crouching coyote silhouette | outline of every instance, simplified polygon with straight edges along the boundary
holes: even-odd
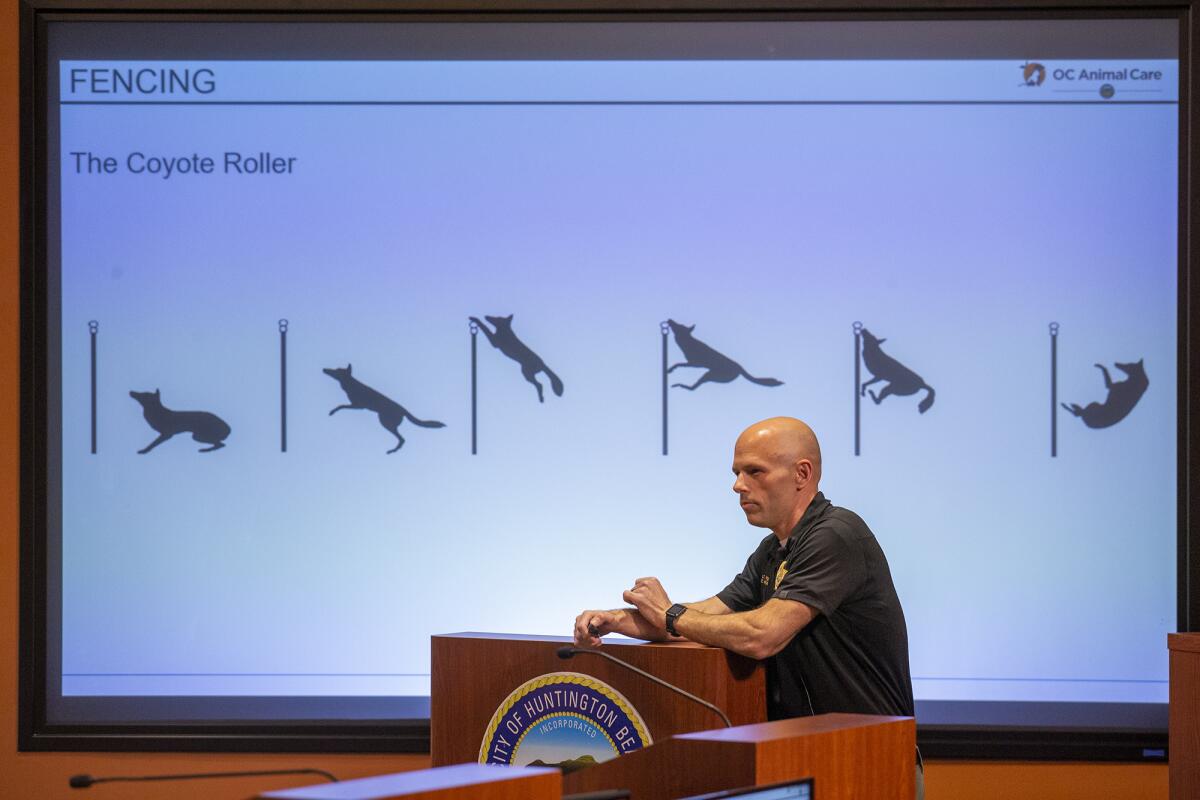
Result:
[[[399,425],[406,419],[418,426],[428,428],[441,428],[446,426],[442,422],[421,420],[415,417],[399,404],[371,387],[359,381],[352,376],[352,365],[348,364],[346,368],[324,368],[323,372],[337,381],[347,396],[349,403],[336,406],[328,414],[332,415],[341,409],[361,409],[375,412],[382,426],[393,434],[397,440],[396,446],[386,452],[390,454],[399,450],[406,440],[398,432]]]
[[[469,317],[470,321],[476,325],[485,333],[490,344],[520,365],[523,377],[536,388],[539,402],[544,402],[543,387],[535,377],[538,372],[545,372],[555,396],[562,396],[564,388],[563,382],[545,363],[540,357],[518,338],[512,328],[513,314],[506,317],[484,316],[495,328],[494,332],[476,317]]]
[[[1111,426],[1121,421],[1131,412],[1147,389],[1149,384],[1142,358],[1137,362],[1127,363],[1114,362],[1114,366],[1126,374],[1127,378],[1121,381],[1113,381],[1106,367],[1098,363],[1094,365],[1102,371],[1108,395],[1103,403],[1092,402],[1085,407],[1074,404],[1060,404],[1075,416],[1081,418],[1086,426],[1092,428],[1103,428]]]
[[[918,405],[918,411],[923,414],[931,408],[935,398],[935,391],[917,374],[883,352],[880,346],[886,339],[877,338],[864,327],[861,331],[863,360],[866,367],[872,375],[871,379],[861,385],[860,396],[868,393],[867,387],[879,381],[887,382],[878,394],[871,390],[870,395],[877,406],[889,395],[906,396],[925,390],[927,394]]]
[[[210,452],[224,447],[224,441],[231,433],[231,427],[215,414],[203,411],[178,411],[166,408],[162,403],[160,390],[156,388],[154,392],[129,391],[130,396],[142,405],[145,420],[159,435],[155,440],[137,453],[145,454],[178,433],[191,433],[193,440],[212,446],[199,449],[199,452]]]
[[[673,365],[668,369],[669,373],[680,367],[689,367],[702,368],[708,370],[691,386],[681,383],[671,385],[692,391],[705,382],[728,383],[739,377],[744,377],[751,382],[759,385],[771,387],[783,385],[783,382],[773,378],[759,378],[751,375],[739,364],[691,335],[696,325],[685,326],[669,318],[667,323],[672,330],[676,344],[684,354],[685,361]]]

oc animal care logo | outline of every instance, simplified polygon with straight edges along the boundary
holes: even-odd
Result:
[[[1021,65],[1022,73],[1022,86],[1033,87],[1041,86],[1044,82],[1046,77],[1046,68],[1042,64],[1035,62],[1027,62]]]
[[[569,771],[609,760],[653,743],[642,718],[622,695],[610,686],[590,676],[569,672],[557,672],[543,675],[526,682],[511,693],[493,714],[482,742],[479,757],[480,763],[522,766],[553,766]]]

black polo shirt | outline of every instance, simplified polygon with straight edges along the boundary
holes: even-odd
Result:
[[[883,551],[867,525],[853,512],[833,505],[818,492],[783,548],[773,534],[767,536],[747,561],[744,571],[716,596],[736,613],[754,609],[773,597],[805,603],[818,615],[768,662],[768,719],[777,719],[833,712],[912,716],[914,710],[905,619]]]

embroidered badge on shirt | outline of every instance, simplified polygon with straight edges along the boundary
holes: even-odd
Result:
[[[780,564],[775,577],[774,589],[777,589],[782,580],[787,573],[787,562],[785,561]]]

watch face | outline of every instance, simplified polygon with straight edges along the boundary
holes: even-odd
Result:
[[[686,607],[680,604],[675,604],[666,611],[666,627],[668,632],[674,636],[679,636],[675,628],[675,622],[682,613],[687,610]]]

